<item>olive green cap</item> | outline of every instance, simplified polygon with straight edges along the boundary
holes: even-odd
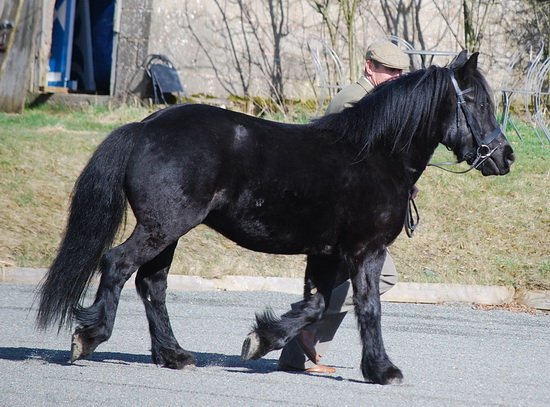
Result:
[[[388,41],[382,41],[373,43],[369,46],[366,52],[365,60],[374,60],[389,68],[405,70],[409,68],[409,58],[407,54],[394,44]]]

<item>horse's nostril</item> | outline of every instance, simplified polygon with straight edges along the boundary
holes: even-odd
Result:
[[[509,166],[515,161],[515,157],[513,149],[508,145],[507,144],[504,148],[503,155],[503,159],[505,163]]]
[[[514,151],[509,151],[507,155],[506,156],[506,161],[510,166],[515,160],[515,156],[513,152]]]

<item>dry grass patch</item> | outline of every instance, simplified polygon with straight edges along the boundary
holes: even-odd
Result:
[[[430,167],[418,183],[420,193],[417,202],[421,216],[421,223],[413,240],[402,234],[391,248],[401,281],[508,285],[531,288],[550,289],[550,218],[548,209],[550,201],[550,184],[549,145],[539,142],[528,127],[523,126],[524,142],[511,138],[518,157],[510,175],[503,177],[484,177],[473,171],[465,175],[454,175]],[[99,142],[117,125],[144,118],[150,111],[137,108],[115,109],[93,107],[86,111],[66,112],[61,109],[31,109],[21,116],[0,114],[0,220],[2,227],[0,238],[0,265],[13,265],[23,267],[47,267],[51,262],[64,229],[70,193],[75,180]],[[275,256],[252,252],[241,248],[204,226],[199,226],[180,240],[172,269],[173,273],[214,277],[231,274],[291,277],[302,277],[305,265],[304,256]],[[437,150],[434,161],[447,160],[447,151]],[[125,234],[132,229],[133,220],[130,214]]]

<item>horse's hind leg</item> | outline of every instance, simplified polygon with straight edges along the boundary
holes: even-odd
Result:
[[[180,369],[186,366],[195,364],[195,360],[192,354],[182,349],[178,343],[173,333],[165,303],[167,283],[167,277],[177,242],[169,246],[159,255],[139,268],[135,281],[137,291],[144,303],[151,337],[152,360],[158,365],[170,368]]]
[[[71,350],[71,361],[84,357],[92,353],[99,344],[109,339],[112,332],[121,290],[128,279],[139,266],[153,259],[164,250],[173,239],[167,242],[161,237],[161,233],[147,231],[143,226],[138,224],[132,234],[126,242],[108,251],[103,257],[101,265],[101,278],[94,303],[89,308],[78,308],[74,313],[78,325],[73,335]]]

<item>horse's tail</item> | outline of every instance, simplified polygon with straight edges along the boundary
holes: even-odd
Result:
[[[124,189],[124,180],[128,161],[136,139],[136,133],[139,123],[130,123],[112,132],[99,146],[76,182],[73,193],[69,216],[64,236],[56,257],[41,284],[38,291],[39,303],[37,318],[37,328],[44,329],[57,323],[59,331],[65,324],[71,326],[73,313],[80,302],[99,265],[100,260],[104,252],[111,247],[123,218],[126,206],[126,195]]]

